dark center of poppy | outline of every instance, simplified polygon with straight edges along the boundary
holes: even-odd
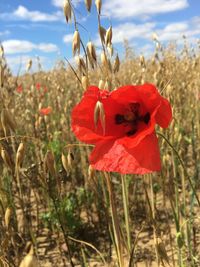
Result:
[[[135,134],[137,131],[139,122],[143,122],[146,124],[148,124],[150,119],[150,114],[151,113],[147,112],[143,115],[140,115],[140,104],[138,103],[131,103],[129,106],[129,111],[124,114],[116,114],[115,117],[115,123],[119,125],[121,124],[130,125],[132,129],[127,132],[126,133],[127,136],[131,136]]]

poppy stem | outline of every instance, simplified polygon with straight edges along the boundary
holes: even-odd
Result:
[[[172,148],[176,155],[184,171],[186,176],[188,179],[190,185],[192,189],[194,196],[195,196],[198,203],[199,208],[200,206],[200,201],[196,192],[195,188],[191,179],[188,173],[183,161],[180,156],[178,152],[170,142],[162,133],[158,132],[157,133],[158,135],[162,137],[171,148]]]

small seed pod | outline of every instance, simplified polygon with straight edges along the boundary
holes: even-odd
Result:
[[[29,72],[32,66],[32,60],[30,59],[27,64],[26,67],[26,71]]]
[[[112,26],[110,26],[106,32],[105,41],[106,46],[110,46],[112,43]]]
[[[86,91],[89,86],[89,81],[88,76],[83,75],[81,81],[83,89]]]
[[[72,10],[71,5],[69,1],[70,0],[64,0],[63,9],[67,24],[70,20],[71,22]]]
[[[105,43],[106,29],[104,27],[100,26],[99,29],[99,33],[102,43],[105,44]]]
[[[73,37],[72,46],[73,55],[77,54],[76,53],[80,54],[80,35],[78,31],[79,30],[75,30]]]
[[[7,207],[5,213],[4,217],[6,229],[7,228],[8,230],[10,222],[12,213],[12,209],[9,207]]]
[[[54,155],[52,151],[50,150],[48,150],[45,156],[44,163],[45,173],[50,173],[50,175],[54,177],[56,176],[55,161]]]
[[[90,12],[92,4],[92,0],[85,0],[85,4],[88,11],[89,12]]]
[[[88,42],[86,50],[87,50],[87,53],[90,64],[93,69],[94,67],[97,63],[97,59],[95,46],[94,46],[92,42]]]
[[[95,2],[98,14],[100,15],[101,14],[102,2],[101,0],[96,0]]]
[[[117,54],[115,59],[114,62],[113,68],[113,72],[116,73],[119,71],[120,66],[120,62],[118,54]]]

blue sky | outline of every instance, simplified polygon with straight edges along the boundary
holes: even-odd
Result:
[[[27,61],[32,57],[34,62],[37,55],[39,56],[44,69],[52,69],[56,61],[65,57],[71,60],[72,56],[71,42],[74,29],[73,24],[66,24],[62,8],[63,0],[0,0],[0,40],[4,47],[8,63],[15,73],[18,68],[21,61],[24,67]],[[180,44],[183,42],[183,34],[187,37],[189,43],[196,47],[197,41],[200,37],[200,7],[199,0],[103,0],[102,21],[102,26],[108,28],[112,22],[113,30],[113,45],[123,58],[123,43],[124,39],[128,39],[131,46],[135,49],[136,53],[150,54],[153,49],[152,34],[156,32],[161,42],[165,44],[172,40]],[[96,10],[94,0],[91,13],[87,12],[84,4],[84,0],[72,0],[76,10],[78,22],[82,25],[79,28],[82,39],[86,43],[91,39],[96,45],[98,51],[100,48],[97,33],[97,23]]]

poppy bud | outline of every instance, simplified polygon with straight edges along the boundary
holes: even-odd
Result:
[[[68,0],[64,0],[63,8],[64,14],[66,18],[67,23],[71,20],[72,10],[71,9],[71,5]]]
[[[80,35],[78,31],[79,30],[75,30],[73,37],[72,46],[73,55],[77,54],[76,53],[80,54]]]

